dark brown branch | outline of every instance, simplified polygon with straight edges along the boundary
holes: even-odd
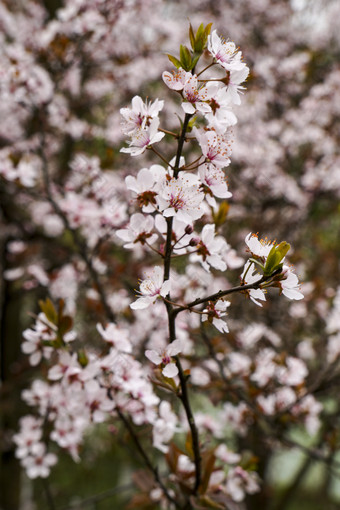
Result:
[[[237,292],[242,292],[247,290],[258,289],[260,285],[269,280],[273,275],[268,276],[260,278],[258,281],[251,284],[242,285],[225,290],[218,291],[218,292],[209,296],[202,298],[198,298],[191,302],[186,305],[180,306],[173,312],[175,316],[182,311],[191,309],[194,307],[209,301],[216,301],[227,295]]]
[[[195,484],[193,488],[193,494],[197,494],[201,481],[201,460],[198,430],[196,426],[193,413],[191,409],[187,385],[187,379],[183,371],[179,358],[176,356],[176,364],[179,372],[180,386],[180,390],[179,397],[183,405],[185,411],[191,434],[194,457],[195,469]],[[173,217],[167,218],[167,231],[166,244],[164,258],[164,280],[168,280],[170,275],[171,257],[173,248],[172,243],[172,237]],[[184,120],[180,137],[179,137],[175,163],[174,168],[174,178],[177,178],[180,171],[179,165],[189,121],[192,115],[186,114]],[[169,335],[170,342],[173,342],[176,338],[175,322],[176,318],[169,294],[165,303],[168,315]]]

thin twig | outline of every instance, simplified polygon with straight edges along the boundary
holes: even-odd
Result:
[[[117,407],[116,410],[119,417],[123,423],[125,427],[129,432],[132,439],[139,453],[143,459],[148,469],[152,472],[154,477],[156,481],[163,491],[166,498],[176,506],[176,508],[181,508],[179,504],[171,495],[161,479],[157,467],[154,467],[148,455],[142,445],[131,423]]]

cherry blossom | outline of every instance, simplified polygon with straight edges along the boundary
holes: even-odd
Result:
[[[298,278],[294,272],[293,274],[291,267],[287,266],[288,265],[283,265],[282,274],[282,278],[279,283],[283,293],[287,298],[295,300],[300,300],[304,298],[304,296],[300,290],[300,286]]]
[[[162,365],[162,372],[165,377],[171,378],[175,377],[178,373],[178,369],[176,365],[170,357],[175,356],[182,351],[182,344],[180,340],[175,340],[168,345],[165,349],[160,352],[153,350],[145,350],[145,356],[156,365]]]
[[[57,456],[53,453],[48,453],[46,450],[46,445],[40,442],[34,444],[31,449],[30,454],[22,460],[22,464],[25,468],[28,477],[34,479],[38,477],[45,478],[49,476],[50,472],[50,468],[57,463]]]
[[[165,217],[174,217],[187,224],[191,225],[194,220],[196,220],[202,216],[204,212],[201,205],[205,195],[200,191],[198,178],[194,175],[186,172],[181,172],[177,178],[172,178],[169,180],[165,180],[161,188],[157,197],[157,202],[160,210]]]
[[[238,51],[234,42],[227,42],[217,35],[217,31],[215,29],[208,38],[208,50],[217,61],[222,67],[229,71],[234,70],[241,70],[247,65],[242,62],[242,53]]]
[[[159,112],[163,109],[164,101],[156,99],[154,103],[150,102],[150,103],[144,102],[140,96],[135,96],[132,100],[131,104],[132,108],[121,108],[120,112],[123,118],[122,126],[122,130],[124,134],[131,135],[137,130],[141,128],[146,125],[146,121],[150,122],[149,121],[159,116]]]
[[[162,401],[159,406],[159,416],[153,425],[153,446],[158,449],[164,453],[168,452],[169,448],[166,443],[169,443],[173,436],[176,431],[180,430],[177,424],[177,416],[172,410],[169,402],[165,401]]]
[[[139,205],[145,213],[154,212],[156,203],[157,185],[159,183],[165,178],[166,172],[164,168],[160,165],[152,165],[149,169],[143,168],[139,171],[136,177],[129,175],[125,178],[126,187],[130,190],[137,194],[137,201]]]
[[[193,132],[198,141],[204,157],[205,157],[205,162],[210,163],[219,168],[227,167],[230,163],[231,149],[231,141],[228,134],[221,135],[212,130],[203,131],[196,128],[194,128]]]
[[[133,156],[138,156],[142,154],[145,150],[153,144],[159,142],[166,135],[158,130],[159,124],[159,119],[156,117],[151,121],[149,126],[145,126],[145,121],[141,127],[131,133],[131,140],[128,148],[122,148],[119,152],[129,153]]]
[[[245,240],[250,252],[254,255],[260,257],[267,258],[272,248],[275,244],[271,241],[267,239],[259,239],[257,234],[250,233],[246,236]]]
[[[227,244],[225,240],[222,236],[215,236],[215,225],[205,225],[202,230],[199,243],[196,246],[196,252],[189,257],[192,262],[199,260],[206,271],[210,271],[209,266],[224,272],[227,268],[226,264],[221,255],[227,248]]]
[[[209,90],[206,86],[198,87],[198,81],[196,75],[190,75],[189,77],[187,76],[184,84],[183,91],[183,97],[186,101],[182,102],[182,108],[186,114],[193,114],[198,111],[204,114],[211,111],[211,107],[209,106],[208,101],[213,93],[213,91]]]
[[[117,230],[116,235],[125,242],[124,248],[129,249],[134,249],[139,242],[143,247],[146,243],[147,244],[153,245],[158,238],[158,234],[152,233],[154,226],[154,220],[152,216],[147,216],[137,213],[131,216],[129,224],[126,228]]]
[[[155,266],[151,274],[141,281],[140,286],[140,291],[138,291],[140,295],[137,300],[129,306],[134,310],[146,308],[155,302],[157,298],[161,297],[165,298],[170,291],[171,284],[169,280],[163,281],[163,271],[161,267]]]
[[[218,198],[230,198],[233,194],[229,191],[226,178],[224,173],[222,169],[215,167],[212,163],[200,165],[199,172],[200,179],[204,187],[206,201],[213,207],[217,206],[216,205],[216,200],[212,197],[215,196]]]
[[[243,501],[247,493],[248,494],[253,494],[259,491],[260,489],[257,473],[245,471],[241,466],[237,466],[229,471],[227,477],[226,490],[233,500],[237,502]]]
[[[213,324],[220,332],[224,333],[228,333],[229,329],[227,323],[221,318],[226,315],[225,310],[229,307],[231,303],[229,301],[219,300],[215,303],[209,302],[207,308],[203,310],[202,321],[206,321],[207,320]]]
[[[186,71],[181,68],[180,68],[175,71],[170,72],[166,71],[163,72],[162,77],[162,78],[164,82],[170,89],[178,91],[184,90],[183,89],[187,80],[191,77],[192,77],[191,73],[190,73]]]

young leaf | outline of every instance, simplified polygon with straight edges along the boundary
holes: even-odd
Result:
[[[58,317],[58,315],[56,310],[52,302],[48,297],[45,301],[41,300],[40,299],[39,304],[41,311],[45,314],[47,319],[53,324],[57,325]]]
[[[192,60],[190,51],[186,46],[180,45],[180,59],[182,67],[187,71],[188,71],[192,68],[191,67]]]
[[[194,52],[195,50],[195,37],[192,26],[190,23],[189,28],[189,35],[191,46],[193,50]]]
[[[178,69],[183,66],[182,65],[180,61],[175,57],[169,54],[168,53],[168,58],[177,69]]]
[[[200,57],[200,55],[199,55],[195,57],[192,61],[191,65],[190,70],[193,70],[195,67]]]

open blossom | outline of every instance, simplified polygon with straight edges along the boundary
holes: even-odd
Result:
[[[45,314],[40,312],[33,329],[29,328],[22,333],[25,340],[21,347],[23,352],[29,355],[29,361],[32,366],[36,366],[41,361],[42,357],[50,358],[53,348],[51,347],[45,346],[45,342],[53,341],[56,337],[55,326],[49,322]]]
[[[219,300],[216,303],[208,302],[207,308],[203,310],[202,318],[202,322],[207,320],[213,324],[219,331],[223,333],[223,332],[228,333],[229,329],[227,323],[221,318],[226,316],[226,310],[231,304],[229,301]]]
[[[145,245],[146,243],[152,245],[158,238],[158,234],[152,233],[154,226],[154,219],[151,215],[146,216],[140,213],[136,213],[131,216],[130,221],[127,227],[116,231],[116,235],[125,242],[124,248],[129,249],[135,249],[138,244]]]
[[[162,78],[164,82],[170,89],[174,90],[179,91],[183,90],[186,80],[192,76],[192,74],[191,73],[186,71],[181,68],[171,72],[165,71],[164,71],[162,75]]]
[[[133,156],[137,156],[142,154],[149,146],[160,141],[166,134],[158,131],[159,119],[156,117],[151,121],[149,127],[144,124],[138,129],[131,133],[131,140],[128,148],[124,147],[125,148],[120,149],[120,152],[129,153]]]
[[[201,208],[201,204],[204,198],[204,194],[200,191],[198,178],[194,175],[186,172],[181,172],[177,178],[172,178],[169,180],[165,180],[157,198],[160,211],[163,211],[163,216],[168,217],[174,216],[179,220],[187,224],[192,224],[193,220],[200,218],[203,214],[203,210]]]
[[[241,280],[245,285],[252,284],[256,283],[261,280],[262,277],[257,272],[255,268],[255,264],[248,260],[245,265],[243,272],[241,276]],[[262,289],[258,288],[259,289],[249,289],[246,291],[253,302],[262,308],[260,301],[266,301],[265,294]]]
[[[215,29],[208,37],[208,41],[207,46],[208,50],[218,63],[228,71],[235,70],[240,70],[244,68],[246,64],[242,60],[242,53],[238,51],[236,46],[234,42],[226,41],[218,36]]]
[[[227,477],[226,490],[233,500],[237,502],[243,501],[246,494],[254,494],[260,490],[259,481],[257,473],[245,471],[241,466],[237,466],[229,471]]]
[[[217,133],[215,130],[200,130],[194,127],[193,133],[197,139],[201,149],[206,162],[211,163],[217,167],[221,168],[230,165],[231,147],[231,140],[227,134],[222,135]]]
[[[246,236],[245,241],[252,255],[259,257],[267,258],[271,250],[275,244],[271,241],[266,238],[264,239],[259,239],[257,234],[250,233]]]
[[[170,357],[175,356],[181,352],[182,348],[181,341],[179,340],[175,340],[168,345],[165,349],[158,353],[156,350],[146,350],[145,353],[146,357],[153,363],[156,365],[162,365],[162,372],[165,377],[171,378],[175,377],[178,373],[178,369],[175,363]]]
[[[50,468],[57,463],[57,458],[55,454],[46,452],[46,445],[40,442],[34,444],[31,449],[30,454],[26,457],[22,459],[22,465],[25,467],[28,478],[34,479],[39,477],[43,478],[47,478],[50,473]]]
[[[240,94],[242,94],[245,87],[241,85],[246,79],[249,73],[249,68],[245,66],[239,70],[231,70],[229,73],[229,78],[228,85],[226,91],[226,100],[232,103],[237,105],[241,104]]]
[[[215,94],[210,98],[209,104],[212,110],[204,116],[208,122],[208,127],[214,129],[219,133],[223,134],[229,126],[233,126],[237,123],[237,119],[235,115],[231,109],[231,105],[233,101],[233,97],[229,89],[230,85],[227,87],[219,88]],[[210,88],[210,84],[206,87]]]
[[[212,163],[208,163],[200,166],[198,171],[201,182],[202,182],[206,200],[211,207],[216,207],[216,201],[214,197],[221,198],[230,198],[232,195],[228,188],[226,177],[222,169],[215,167]]]
[[[131,342],[129,338],[129,331],[126,329],[120,327],[113,323],[107,324],[105,328],[100,324],[98,322],[97,326],[97,330],[103,339],[116,349],[122,352],[129,353],[132,351],[132,347]]]
[[[294,274],[289,266],[283,265],[282,272],[280,276],[279,286],[281,287],[283,293],[288,299],[299,300],[303,299],[304,295],[301,293],[298,278],[295,273]]]
[[[142,208],[143,212],[148,213],[154,212],[156,204],[156,200],[157,190],[156,192],[157,183],[161,181],[165,178],[166,172],[164,168],[160,165],[155,164],[149,168],[142,168],[138,173],[136,177],[129,175],[125,178],[126,188],[137,194],[137,199],[138,205]]]
[[[20,432],[13,435],[13,440],[17,447],[16,450],[15,455],[18,459],[22,459],[29,455],[31,451],[33,445],[37,443],[41,440],[43,432],[42,427],[43,420],[35,417],[31,415],[27,415],[20,419]]]
[[[141,281],[140,286],[140,292],[139,290],[140,297],[134,302],[129,306],[133,309],[142,309],[146,308],[156,301],[157,298],[161,297],[165,297],[170,291],[170,280],[163,281],[163,270],[160,266],[156,266],[153,271],[152,274],[145,279]]]
[[[159,408],[159,417],[153,425],[153,446],[158,449],[164,453],[167,453],[169,448],[165,443],[168,443],[172,438],[174,434],[178,430],[177,423],[177,419],[176,415],[172,410],[169,402],[165,401],[161,401]]]
[[[122,128],[123,133],[129,135],[144,125],[146,121],[158,117],[159,112],[161,111],[164,105],[164,101],[156,99],[153,103],[151,102],[144,102],[140,96],[135,96],[132,100],[132,108],[121,108],[120,112],[123,117]]]
[[[227,249],[227,243],[223,237],[215,235],[215,225],[209,224],[203,227],[201,234],[201,239],[196,247],[196,253],[193,253],[190,257],[190,261],[195,262],[193,261],[199,260],[204,268],[209,272],[210,270],[210,266],[216,269],[224,271],[228,268],[222,257],[222,252]]]
[[[193,114],[197,111],[205,114],[211,111],[211,108],[207,102],[211,97],[214,93],[208,87],[204,86],[198,87],[198,80],[196,75],[190,75],[186,80],[184,85],[183,92],[183,98],[187,101],[184,101],[181,105],[185,113],[189,114]]]

